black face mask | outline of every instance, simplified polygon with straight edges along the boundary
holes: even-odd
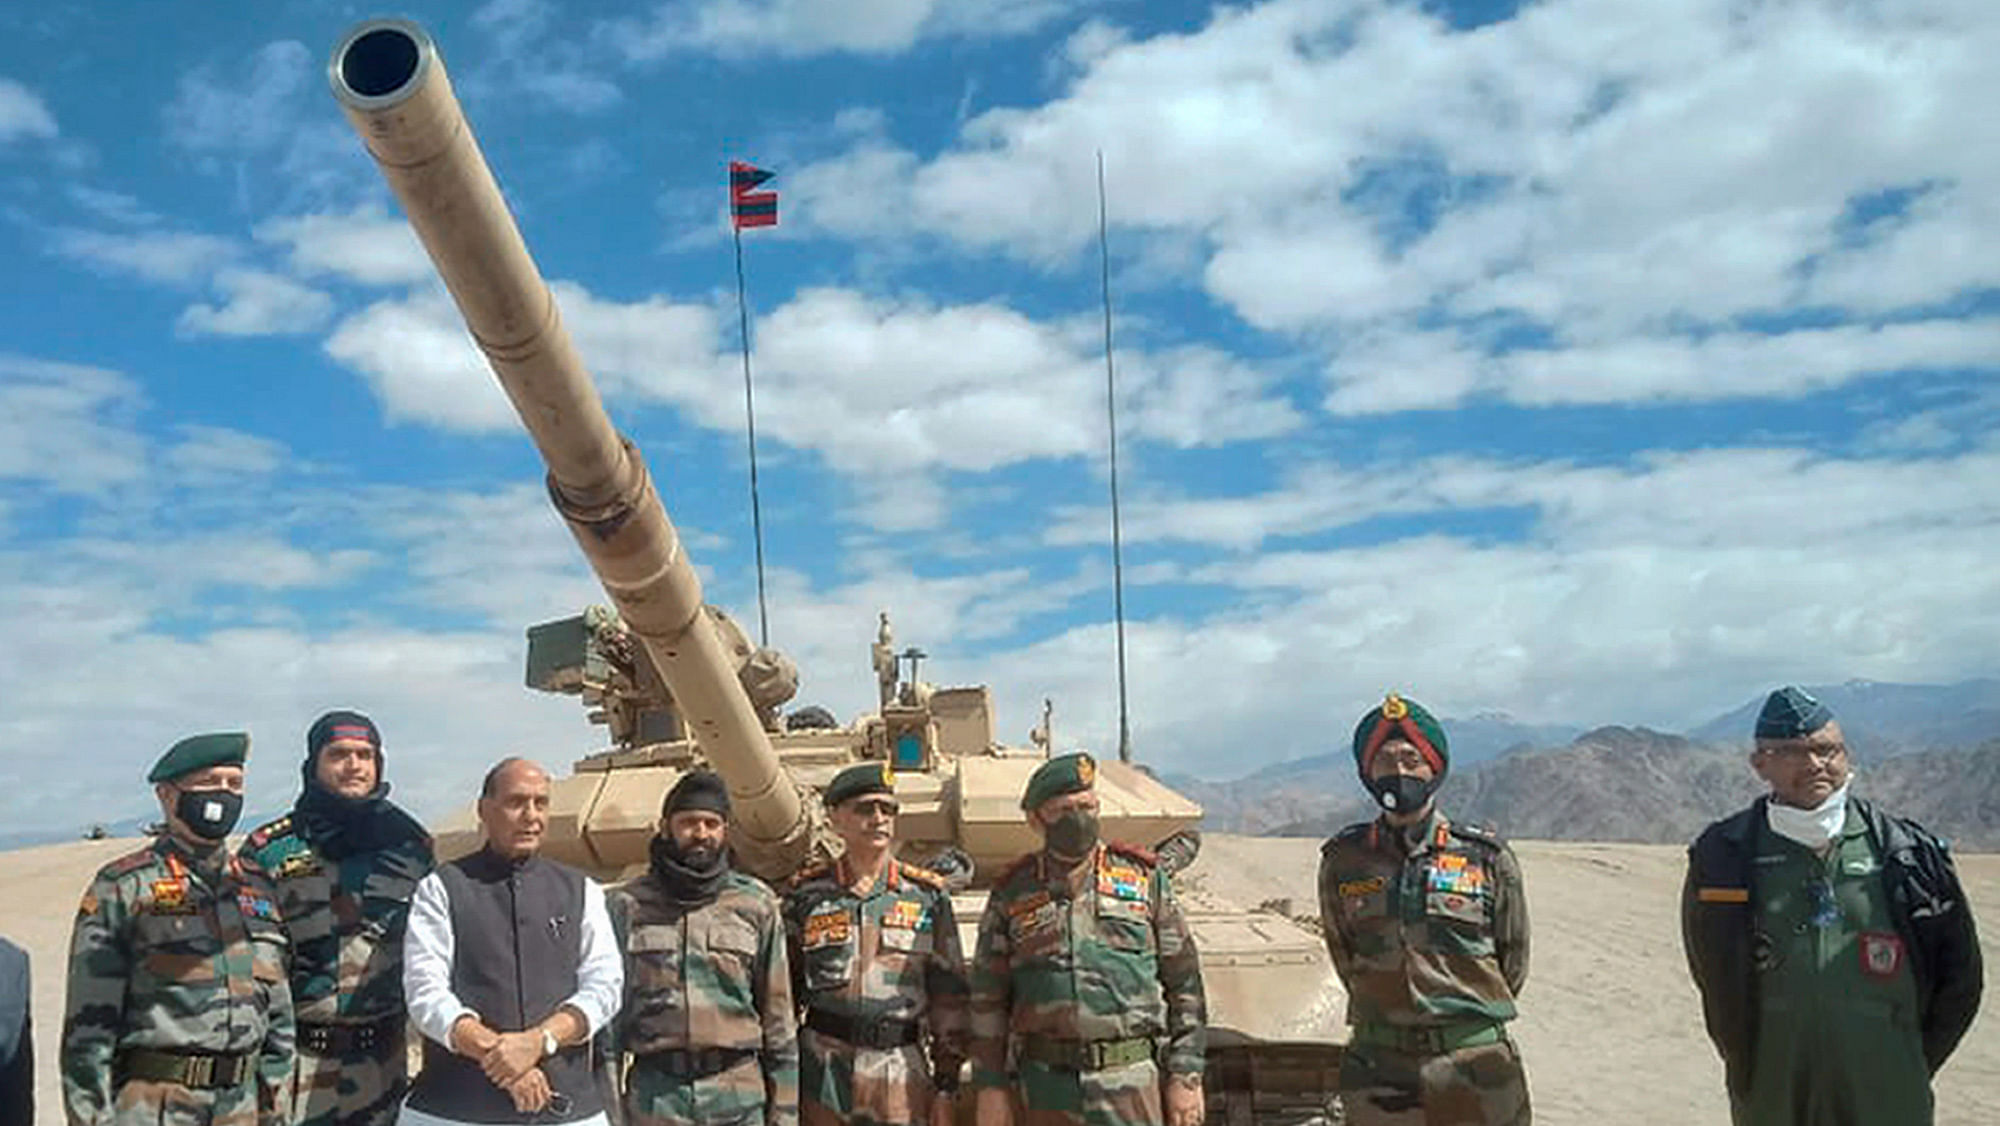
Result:
[[[242,810],[243,798],[241,794],[226,790],[181,790],[176,802],[175,813],[192,832],[203,840],[218,841],[226,837],[236,825]]]
[[[1099,841],[1099,821],[1097,813],[1073,809],[1061,814],[1046,826],[1046,839],[1049,850],[1058,857],[1079,858],[1088,854]]]
[[[1385,811],[1400,814],[1412,813],[1422,808],[1434,793],[1438,784],[1438,779],[1426,779],[1406,774],[1398,774],[1369,780],[1366,787]]]

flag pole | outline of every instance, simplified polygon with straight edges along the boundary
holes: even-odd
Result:
[[[1097,156],[1101,281],[1108,431],[1113,560],[1114,564],[1114,594],[1119,712],[1119,760],[1127,764],[1132,758],[1127,687],[1127,665],[1122,573],[1122,532],[1118,478],[1118,445],[1108,245],[1108,227],[1103,152],[1099,149]]]
[[[756,573],[757,577],[760,646],[768,647],[769,641],[764,552],[761,523],[761,513],[750,345],[750,331],[747,304],[741,227],[732,207],[731,222],[735,254],[735,266],[739,312],[739,331],[746,412],[750,491],[752,507]]]

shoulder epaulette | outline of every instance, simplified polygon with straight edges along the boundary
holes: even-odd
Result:
[[[741,890],[762,901],[777,902],[777,892],[770,884],[755,876],[731,869],[727,874],[725,883],[735,884]]]
[[[1159,863],[1157,854],[1138,845],[1122,842],[1106,842],[1107,851],[1135,859],[1151,867],[1157,867]]]
[[[101,877],[114,878],[142,868],[154,861],[155,855],[151,847],[144,847],[113,860],[102,867],[99,873]]]
[[[1495,828],[1489,825],[1448,822],[1447,829],[1451,836],[1496,848],[1502,847],[1504,842]]]
[[[920,885],[941,891],[946,889],[947,885],[944,877],[929,869],[913,864],[898,862],[898,870],[901,875]]]
[[[1322,853],[1329,853],[1343,843],[1359,841],[1365,837],[1373,822],[1361,822],[1344,827],[1322,844]]]
[[[277,839],[294,833],[291,818],[287,814],[254,830],[245,838],[244,847],[248,850],[258,850]]]

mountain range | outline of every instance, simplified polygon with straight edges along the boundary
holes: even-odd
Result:
[[[1764,791],[1745,759],[1760,698],[1680,734],[1611,725],[1572,735],[1559,726],[1529,727],[1495,716],[1442,721],[1451,740],[1452,771],[1441,801],[1454,817],[1491,823],[1508,837],[1664,843],[1688,841],[1705,823],[1740,808]],[[1979,680],[1944,686],[1900,685],[1858,681],[1807,688],[1833,708],[1854,751],[1855,791],[1949,838],[1961,849],[2000,850],[2000,680]],[[1206,829],[1287,836],[1326,836],[1346,824],[1374,816],[1374,806],[1358,783],[1351,755],[1343,751],[1275,764],[1228,783],[1169,777],[1165,780],[1204,803]]]

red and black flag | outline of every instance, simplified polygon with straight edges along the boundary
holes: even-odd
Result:
[[[775,174],[740,161],[731,161],[729,165],[730,180],[729,185],[732,224],[736,230],[777,225],[777,194],[775,190],[759,191],[753,190],[772,179]]]

